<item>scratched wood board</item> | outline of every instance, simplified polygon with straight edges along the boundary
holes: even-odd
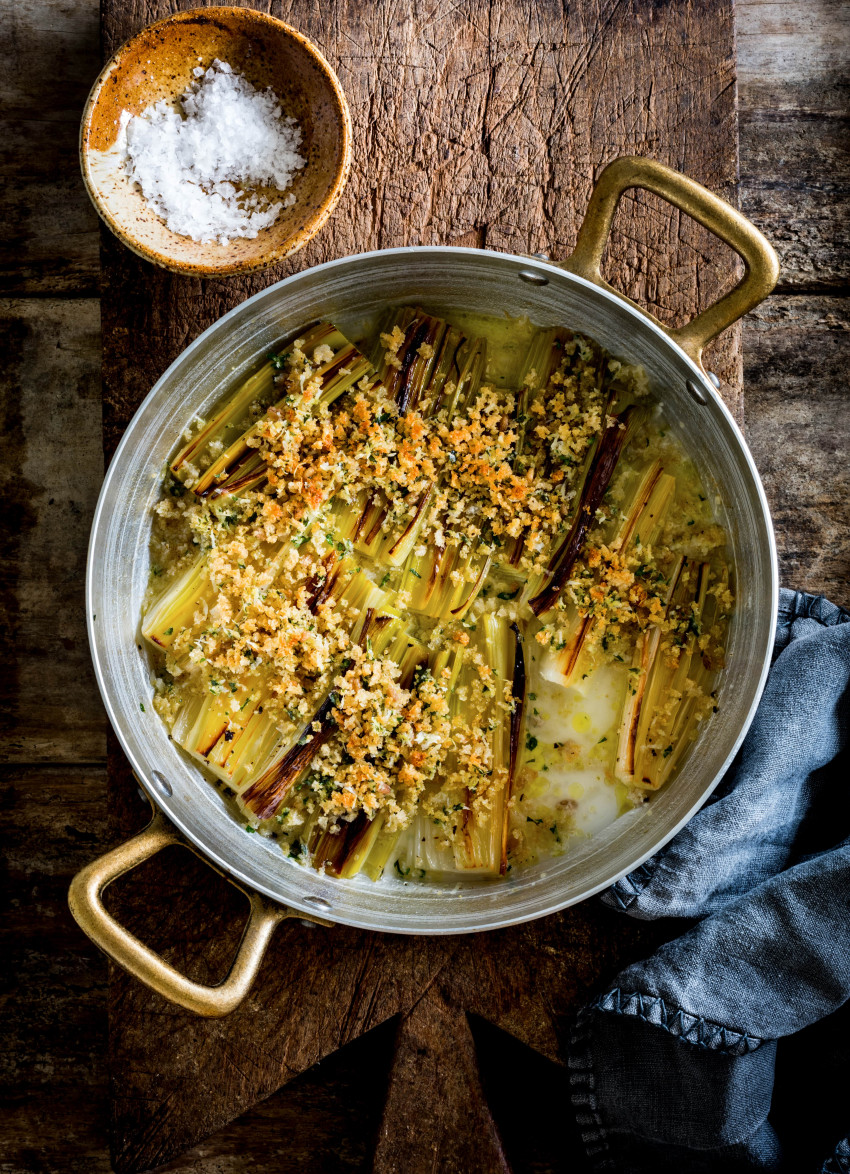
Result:
[[[351,106],[354,129],[354,170],[334,219],[305,250],[278,268],[252,278],[202,281],[169,275],[135,258],[104,232],[102,242],[104,443],[109,457],[134,411],[163,370],[202,330],[249,295],[288,274],[334,257],[382,247],[444,243],[563,257],[570,252],[594,179],[606,162],[624,152],[654,156],[736,201],[737,156],[733,15],[730,1],[668,5],[629,0],[560,4],[429,0],[407,4],[340,2],[319,6],[299,0],[265,7],[314,39],[337,71]],[[110,1044],[113,1160],[118,1171],[139,1171],[166,1162],[335,1050],[390,1018],[398,1017],[395,1057],[385,1085],[374,1090],[384,1105],[374,1148],[374,1170],[493,1172],[510,1168],[478,1073],[469,1015],[487,1019],[555,1062],[564,1063],[565,1023],[594,987],[680,928],[630,923],[591,902],[533,924],[470,938],[415,939],[287,924],[278,933],[247,1004],[223,1021],[203,1022],[174,1008],[116,970],[110,982]],[[608,279],[673,325],[719,297],[740,275],[732,253],[691,221],[646,193],[630,193],[623,201],[605,262]],[[132,930],[193,976],[211,982],[223,976],[240,934],[243,898],[189,853],[174,848],[115,887],[111,903]],[[134,784],[113,738],[110,756],[110,816],[115,836],[132,834],[142,822]],[[102,0],[104,54],[173,6]],[[709,359],[733,413],[742,413],[740,331],[734,327],[713,347]]]

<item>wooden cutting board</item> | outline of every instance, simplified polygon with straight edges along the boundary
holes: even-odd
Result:
[[[375,0],[286,0],[263,7],[313,38],[337,71],[349,100],[354,126],[354,165],[346,192],[331,222],[306,249],[280,268],[252,278],[202,281],[177,277],[141,262],[103,230],[103,419],[105,452],[110,457],[129,419],[162,371],[201,331],[247,296],[288,274],[341,255],[390,246],[443,243],[564,257],[571,249],[596,174],[622,152],[649,155],[684,171],[735,202],[738,157],[732,0],[668,3],[634,0],[550,2],[426,0],[394,5]],[[483,1090],[469,1015],[488,1020],[559,1064],[565,1063],[565,1023],[596,986],[676,932],[676,927],[636,924],[590,902],[534,924],[470,938],[413,939],[288,922],[277,933],[253,992],[244,1006],[224,1021],[202,1021],[176,1009],[117,970],[112,972],[110,1010],[113,1160],[118,1171],[140,1171],[164,1163],[270,1094],[323,1057],[393,1016],[399,1021],[374,1162],[375,1172],[486,1174],[510,1169]],[[110,903],[131,929],[194,977],[213,982],[224,976],[246,913],[242,896],[188,852],[172,848],[111,889]],[[625,198],[608,252],[607,277],[671,325],[683,320],[727,289],[740,272],[728,248],[645,192]],[[104,56],[146,24],[173,11],[167,0],[101,0]],[[110,761],[110,811],[115,839],[134,833],[146,821],[135,784],[113,738]],[[708,357],[734,413],[741,412],[740,331],[733,327]]]

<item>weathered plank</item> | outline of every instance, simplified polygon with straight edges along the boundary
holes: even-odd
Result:
[[[773,0],[740,0],[736,7],[740,109],[742,207],[779,246],[783,264],[782,289],[832,287],[847,280],[847,250],[841,227],[847,223],[847,90],[844,47],[848,38],[846,5],[839,0],[815,0],[814,4],[778,3]],[[36,7],[0,0],[0,20],[8,30],[15,70],[6,71],[0,85],[6,120],[0,124],[3,146],[0,150],[0,217],[8,230],[0,251],[0,289],[7,293],[87,294],[99,290],[98,221],[84,191],[77,164],[77,125],[86,94],[98,70],[98,5],[96,0],[51,0]]]
[[[391,1057],[393,1038],[392,1024],[388,1024],[349,1044],[223,1129],[160,1170],[160,1174],[246,1174],[277,1174],[301,1171],[310,1174],[359,1174],[368,1168],[378,1133],[382,1094]]]
[[[104,252],[105,436],[109,453],[135,407],[163,370],[196,334],[242,298],[291,271],[338,256],[390,245],[452,243],[564,257],[571,249],[596,174],[613,156],[628,151],[658,157],[734,199],[737,175],[731,5],[684,4],[662,9],[647,3],[606,0],[598,9],[501,2],[484,14],[476,3],[416,3],[404,9],[342,2],[323,10],[292,0],[274,11],[312,36],[332,61],[349,98],[354,127],[354,157],[370,164],[356,167],[332,222],[310,245],[287,264],[253,279],[202,282],[161,274],[107,239]],[[731,281],[730,252],[696,225],[656,199],[640,194],[626,200],[608,253],[607,275],[668,321],[715,298]],[[106,52],[160,12],[155,0],[104,5],[103,26]],[[730,404],[740,411],[740,334],[732,328],[711,361],[728,388]]]
[[[414,1174],[465,1174],[474,1169],[492,1174],[512,1174],[499,1134],[483,1092],[477,1053],[466,1012],[447,1003],[441,992],[432,985],[401,1022],[375,1158],[375,1168]],[[422,1113],[412,1111],[425,1087],[438,1090],[438,1096],[429,1098],[436,1112]]]
[[[782,264],[780,291],[829,291],[850,282],[850,174],[848,109],[850,102],[847,68],[847,46],[850,41],[850,8],[840,0],[815,0],[811,3],[778,3],[773,0],[741,0],[736,4],[740,119],[741,208],[775,244]]]
[[[4,49],[15,68],[4,68],[0,82],[0,180],[0,221],[5,229],[0,242],[0,292],[7,294],[85,295],[96,293],[99,286],[99,221],[81,180],[78,158],[79,122],[87,93],[99,70],[98,0],[41,0],[35,5],[0,0],[0,23],[4,30]]]
[[[106,1063],[107,963],[73,922],[67,907],[67,887],[73,874],[114,842],[107,825],[105,767],[0,765],[0,836],[4,857],[4,916],[0,926],[3,1014],[0,1027],[0,1167],[5,1174],[110,1174],[107,1129],[108,1075]],[[320,1065],[170,1167],[172,1174],[234,1174],[245,1169],[247,1154],[254,1174],[301,1170],[324,1174],[362,1170],[368,1163],[378,1131],[382,1099],[375,1092],[385,1084],[394,1028],[390,1023]],[[145,810],[138,800],[137,815]]]
[[[12,770],[15,793],[33,795],[30,816],[4,791],[4,837],[14,836],[14,869],[6,888],[9,936],[2,943],[6,1035],[0,1048],[3,1174],[106,1174],[106,1069],[102,1052],[105,963],[66,918],[65,891],[72,870],[105,847],[103,775],[65,766],[52,773],[49,789],[30,788],[32,772]],[[824,0],[775,4],[737,0],[743,207],[781,247],[785,286],[808,289],[846,279],[846,155],[842,148],[847,102],[840,80],[846,33],[836,21],[847,8]],[[8,231],[0,255],[6,288],[27,293],[89,293],[98,287],[97,223],[77,175],[76,123],[86,90],[98,71],[96,0],[48,0],[35,8],[0,0],[11,65],[0,82],[6,112],[27,125],[5,129],[0,156],[0,215]],[[848,604],[847,575],[836,561],[846,535],[845,492],[828,495],[846,462],[846,446],[827,448],[845,411],[846,335],[829,326],[828,314],[841,315],[843,303],[813,297],[802,315],[795,300],[745,325],[748,431],[773,503],[786,583],[824,589]],[[374,1068],[368,1064],[373,1032],[232,1123],[169,1167],[176,1174],[240,1174],[250,1163],[251,1171],[363,1169],[373,1136],[363,1138],[364,1087],[377,1100],[387,1065],[382,1051]],[[75,382],[79,351],[56,351],[55,366],[72,359],[69,379],[48,381],[42,403],[54,414],[59,441],[78,427],[74,399],[56,394],[60,384]],[[501,1041],[497,1060],[508,1063],[516,1087],[528,1089],[529,1110],[548,1091],[558,1070],[524,1072],[518,1052]],[[503,1117],[497,1112],[498,1071],[489,1082],[484,1062],[484,1089],[505,1141],[517,1117],[515,1089]],[[43,486],[62,475],[67,449],[59,443],[39,449]],[[62,563],[79,566],[85,527],[70,524]],[[36,524],[23,533],[18,557],[31,567],[44,531]],[[66,650],[49,657],[34,649],[44,695]],[[814,338],[816,380],[805,371],[801,356]],[[787,485],[777,455],[779,435],[796,487]],[[535,1174],[550,1168],[555,1145],[535,1156]],[[78,962],[72,982],[67,959],[77,952],[89,959],[90,973]],[[22,933],[28,935],[29,963],[12,949]],[[74,642],[86,642],[80,605]],[[23,306],[28,331],[40,311]],[[50,497],[36,495],[31,504],[36,515]],[[18,577],[24,613],[28,577]],[[57,760],[74,749],[66,741],[56,747]],[[15,567],[14,553],[4,571],[6,587]],[[85,778],[92,789],[87,798],[75,780]],[[361,1043],[368,1050],[346,1067]],[[822,400],[832,411],[815,410]]]
[[[2,995],[4,1011],[0,1025],[0,1165],[6,1174],[22,1174],[33,1170],[108,1173],[104,1126],[108,1078],[105,1064],[107,963],[75,927],[67,908],[67,886],[72,875],[106,845],[105,768],[0,766],[0,836],[4,858],[4,916],[0,926],[0,956],[3,960]]]
[[[850,306],[845,298],[775,296],[748,318],[745,329],[746,433],[770,501],[777,538],[782,582],[787,586],[823,593],[844,606],[850,606],[850,466],[850,390],[846,379],[850,360]]]
[[[0,646],[5,670],[0,681],[0,710],[9,731],[0,748],[0,762],[82,762],[103,760],[105,722],[91,667],[83,618],[84,571],[90,520],[102,476],[99,306],[94,300],[41,300],[0,301],[0,343],[5,359],[1,374],[4,456],[0,472],[6,522],[10,524],[0,571]]]

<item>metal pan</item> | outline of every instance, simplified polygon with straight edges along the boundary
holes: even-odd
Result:
[[[594,191],[574,254],[563,263],[463,248],[403,248],[354,256],[307,270],[265,290],[225,316],[189,347],[160,379],[134,417],[108,470],[93,522],[87,577],[88,626],[96,674],[109,717],[138,778],[158,812],[146,831],[81,871],[71,885],[70,908],[83,929],[114,960],[169,999],[205,1015],[226,1015],[247,993],[275,925],[287,915],[408,934],[445,934],[490,930],[550,914],[601,891],[657,851],[702,805],[731,761],[751,721],[762,690],[772,646],[777,600],[777,565],[767,502],[748,447],[701,365],[703,345],[766,297],[778,279],[778,260],[766,240],[731,207],[691,180],[653,161],[625,156],[606,167]],[[150,511],[159,494],[158,475],[187,419],[206,413],[283,335],[318,317],[327,317],[352,335],[390,302],[487,313],[496,307],[544,326],[559,325],[586,332],[612,352],[644,366],[677,435],[720,503],[720,520],[729,533],[737,602],[716,714],[707,725],[677,778],[641,809],[630,813],[562,856],[493,882],[411,883],[396,878],[336,880],[285,860],[273,840],[247,835],[222,795],[169,739],[166,728],[149,705],[151,664],[137,646],[139,614],[148,578]],[[252,913],[230,975],[215,989],[190,982],[111,919],[100,900],[106,885],[169,843],[184,842],[248,892]],[[655,192],[714,232],[743,258],[746,274],[735,289],[679,330],[667,330],[607,285],[600,276],[600,262],[619,197],[631,186]]]

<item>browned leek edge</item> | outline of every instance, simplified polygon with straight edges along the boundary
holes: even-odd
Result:
[[[311,857],[311,862],[316,869],[324,869],[334,875],[339,876],[353,855],[358,849],[364,837],[369,831],[372,821],[362,809],[352,821],[338,825],[339,830],[334,831],[329,827],[325,829],[315,829],[307,846]]]
[[[423,389],[421,381],[416,385],[413,378],[415,361],[423,344],[428,343],[434,346],[442,336],[448,333],[442,320],[425,315],[417,310],[414,318],[407,327],[404,340],[399,349],[400,355],[396,356],[401,365],[399,369],[391,369],[394,376],[387,381],[394,385],[394,400],[400,416],[406,415],[421,399]],[[372,508],[376,509],[376,515],[365,538],[367,546],[373,542],[384,525],[388,512],[388,507],[383,493],[372,492],[367,496],[351,537],[354,542],[359,541]],[[410,531],[418,522],[429,498],[427,494],[419,502],[415,515],[404,533],[396,542],[393,551],[401,544]],[[439,389],[437,403],[441,402],[444,384],[444,379]],[[429,414],[434,415],[438,406],[434,403]]]
[[[322,561],[322,572],[317,571],[307,584],[308,597],[307,602],[307,608],[314,614],[321,605],[328,599],[337,583],[340,569],[340,565],[335,552],[331,550]]]
[[[236,439],[220,458],[212,463],[199,479],[192,492],[201,499],[211,499],[225,495],[231,495],[262,485],[266,479],[267,470],[260,454],[246,443],[253,432],[253,426]],[[340,340],[341,344],[334,358],[322,375],[322,400],[329,405],[342,397],[365,375],[374,370],[367,358],[330,323],[319,323],[303,334],[308,347],[330,337]],[[229,413],[233,404],[240,401],[252,381],[248,380],[197,439],[207,443]],[[185,459],[189,446],[186,446],[171,465],[173,473]],[[202,446],[196,444],[192,451],[194,455]]]
[[[411,406],[416,406],[412,403],[414,390],[412,378],[412,372],[413,364],[421,346],[427,341],[431,332],[431,323],[427,318],[418,322],[415,319],[408,329],[405,339],[404,347],[401,359],[398,388],[396,395],[396,403],[400,415],[405,415]]]
[[[516,473],[523,458],[527,429],[527,418],[530,407],[530,398],[529,389],[524,383],[516,397],[515,416],[518,437],[512,467]],[[546,387],[554,365],[552,357],[554,351],[562,349],[566,340],[573,337],[571,332],[562,332],[552,340],[542,382]],[[514,540],[508,561],[511,566],[518,566],[526,543],[527,530],[521,532],[518,537]],[[603,354],[598,361],[596,379],[597,389],[602,395],[605,385],[605,358]],[[548,477],[552,471],[551,447],[546,456],[544,466],[544,475]],[[603,417],[611,410],[614,397],[610,392]],[[566,374],[571,372],[575,363],[571,362]]]
[[[221,409],[205,427],[195,436],[188,441],[173,460],[170,466],[172,473],[176,473],[182,465],[191,459],[199,452],[215,433],[224,418],[243,392],[247,391],[252,380],[248,379],[234,396],[228,399]],[[289,335],[277,345],[282,348],[291,345],[300,334],[306,334],[316,329],[320,324],[320,320],[314,320],[296,332]]]
[[[653,634],[647,631],[642,633],[639,639],[639,652],[641,659],[637,676],[632,694],[627,694],[624,706],[618,752],[618,767],[628,776],[634,776],[638,730],[650,671],[657,652],[657,643],[654,648],[650,643]],[[670,608],[681,577],[688,564],[686,560],[680,559],[669,579],[665,611],[665,616],[669,615]]]
[[[551,580],[529,603],[532,612],[538,616],[551,609],[557,601],[564,586],[582,549],[587,532],[593,521],[608,487],[629,434],[635,411],[634,406],[629,406],[604,430],[582,491],[579,507],[572,528],[551,560]]]
[[[293,784],[310,763],[320,747],[330,739],[336,727],[332,712],[339,698],[332,692],[322,703],[310,721],[305,725],[299,738],[282,759],[271,767],[244,792],[243,799],[246,806],[260,819],[270,818],[281,804]],[[317,722],[320,727],[317,731],[313,729]]]

